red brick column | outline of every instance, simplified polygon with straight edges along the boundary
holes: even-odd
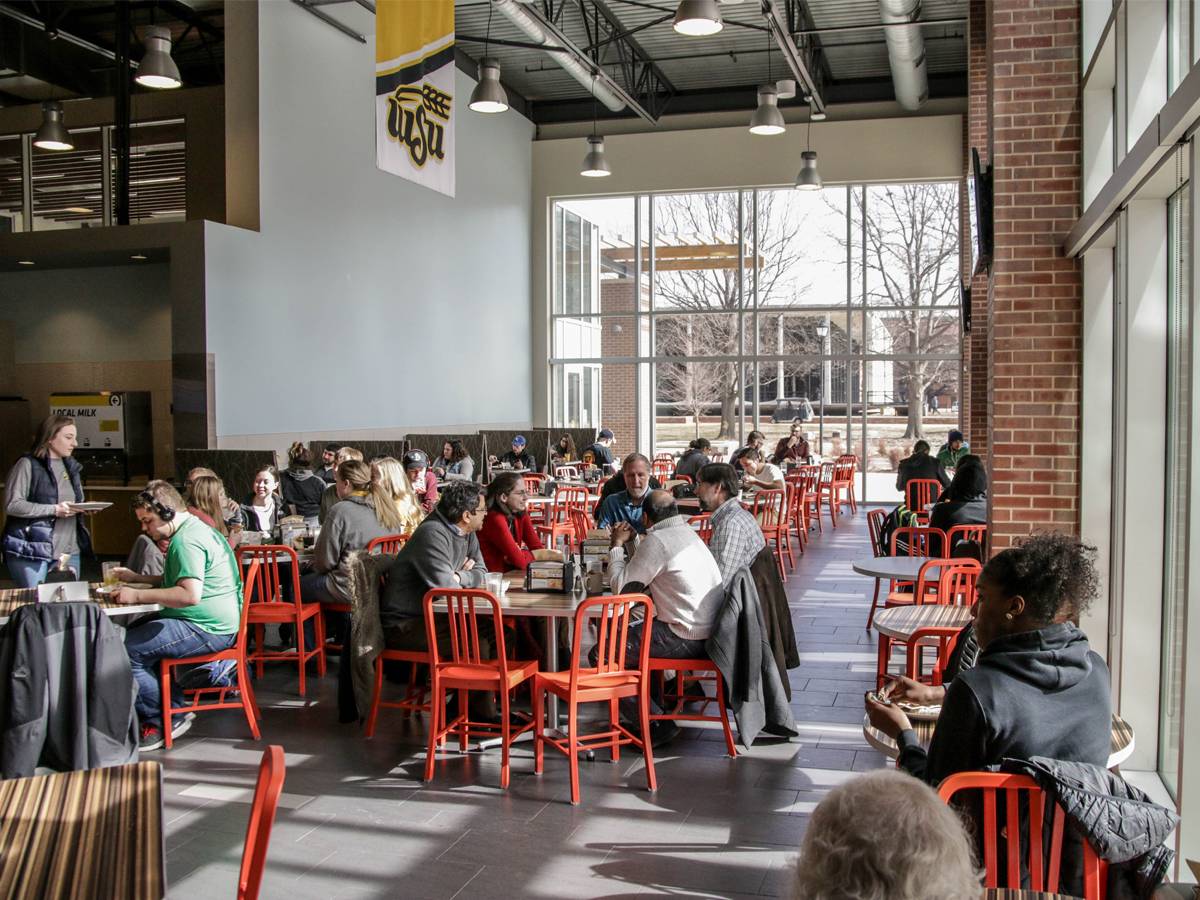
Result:
[[[615,432],[614,458],[619,458],[636,449],[637,414],[636,391],[636,364],[605,364],[601,374],[601,427],[608,428]],[[601,280],[601,310],[605,313],[629,313],[629,317],[616,320],[602,318],[601,354],[606,357],[637,357],[637,332],[635,326],[635,283],[632,277]]]
[[[988,398],[991,366],[988,337],[989,309],[989,285],[986,271],[970,279],[971,295],[972,332],[964,337],[964,359],[967,383],[963,390],[965,405],[963,419],[967,438],[974,453],[987,457],[990,440]],[[971,148],[979,150],[982,165],[987,166],[991,155],[990,142],[989,66],[987,51],[987,0],[971,0],[969,7],[968,46],[968,93],[967,140],[965,167],[968,179],[972,173]],[[970,241],[970,224],[964,232]]]
[[[1080,124],[1080,10],[1078,0],[991,0],[990,61],[995,208],[995,251],[991,285],[992,313],[989,324],[992,348],[990,476],[992,544],[996,550],[1010,545],[1016,537],[1044,528],[1078,532],[1082,288],[1079,262],[1062,256],[1062,242],[1078,216],[1081,181]]]

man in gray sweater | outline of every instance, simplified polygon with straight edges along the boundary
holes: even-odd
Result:
[[[423,597],[432,588],[482,588],[486,568],[476,534],[481,528],[487,511],[483,486],[475,482],[455,481],[446,485],[433,512],[418,526],[388,571],[379,604],[386,648],[401,650],[427,650],[428,644],[424,620]],[[469,698],[470,715],[473,721],[495,721],[497,717],[493,695],[472,691]],[[435,618],[438,652],[444,659],[451,654],[448,616],[438,614]],[[494,632],[490,618],[481,617],[479,623],[481,653],[492,655]]]
[[[381,597],[380,610],[386,645],[393,649],[426,649],[426,639],[422,604],[425,593],[431,588],[482,587],[486,570],[476,534],[482,526],[487,511],[483,486],[473,482],[452,482],[445,487],[433,512],[418,526],[389,570]],[[442,653],[449,653],[449,631],[444,617],[439,617],[438,627],[439,647]]]

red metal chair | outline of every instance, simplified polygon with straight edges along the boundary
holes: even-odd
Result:
[[[670,478],[675,466],[673,458],[667,456],[665,459],[656,457],[651,466],[651,476],[658,480],[660,483]]]
[[[882,546],[882,528],[887,516],[885,511],[881,509],[873,509],[868,512],[867,517],[868,530],[873,556],[880,557],[887,555],[886,549]],[[866,627],[869,632],[873,623],[873,617],[878,604],[878,598],[881,579],[876,578],[873,597]]]
[[[928,627],[915,630],[906,645],[905,675],[911,679],[935,686],[943,684],[943,675],[962,629],[949,627]],[[923,672],[922,659],[923,649],[932,646],[936,647],[937,652],[931,672],[926,676]]]
[[[381,554],[398,554],[406,543],[410,536],[409,534],[394,534],[374,538],[366,546],[366,553],[370,555]]]
[[[928,524],[929,518],[929,508],[936,500],[942,489],[941,482],[936,479],[915,478],[908,481],[905,487],[905,503],[908,509],[914,512],[921,524]]]
[[[978,579],[982,572],[982,565],[973,559],[965,558],[952,558],[943,561],[935,595],[932,602],[942,605],[973,606],[975,602]],[[916,603],[920,605],[931,602],[929,597],[918,593]]]
[[[785,519],[786,505],[785,491],[777,489],[766,489],[753,492],[751,500],[750,512],[758,522],[768,544],[774,543],[773,551],[777,561],[781,578],[787,581],[783,558],[786,551],[791,567],[795,566],[788,536],[788,524]]]
[[[1047,796],[1032,778],[1023,775],[987,772],[960,772],[947,777],[938,788],[938,795],[948,804],[959,791],[969,790],[982,792],[982,812],[983,854],[986,889],[1000,888],[1001,863],[998,859],[1001,828],[1006,835],[1004,869],[1006,887],[1057,894],[1060,889],[1060,873],[1065,815],[1058,803],[1047,809]],[[1106,895],[1107,865],[1084,840],[1083,856],[1084,900],[1104,900]],[[1028,833],[1023,836],[1019,834],[1021,792],[1025,792],[1028,803]],[[1002,827],[997,818],[997,793],[1002,793],[1006,815]],[[1053,817],[1049,847],[1044,846],[1044,826],[1047,816]],[[1029,885],[1022,884],[1022,867],[1028,871]]]
[[[942,555],[946,546],[946,533],[941,529],[928,526],[902,526],[892,532],[889,556],[905,555],[910,557],[919,556],[935,557]],[[897,553],[902,538],[906,553]]]
[[[983,559],[987,560],[988,527],[984,525],[954,525],[947,532],[947,544],[946,555],[952,555],[955,547],[960,541],[973,541],[979,544]]]
[[[286,773],[284,750],[281,745],[270,745],[263,753],[248,823],[239,876],[237,895],[238,900],[255,900],[258,896],[270,837]]]
[[[915,582],[892,582],[898,589],[890,590],[885,602],[885,608],[925,603],[927,598],[936,603],[936,594],[942,568],[953,561],[937,558],[930,558],[921,565]],[[877,668],[877,689],[882,686],[890,676],[888,670],[894,648],[905,643],[883,634],[878,635]],[[900,587],[908,587],[901,591]]]
[[[568,758],[572,805],[580,802],[578,758],[581,751],[608,747],[614,762],[618,760],[621,745],[631,744],[641,748],[644,756],[648,790],[654,792],[657,788],[650,734],[649,696],[649,633],[654,615],[653,602],[644,593],[587,598],[576,610],[571,667],[569,671],[537,674],[534,680],[534,710],[539,726],[545,719],[545,692],[551,692],[566,702],[568,722],[566,737],[556,738],[540,727],[535,733],[535,773],[542,773],[545,746],[549,744]],[[605,730],[583,734],[579,732],[578,705],[591,702],[607,702],[609,706],[609,727]],[[626,643],[634,611],[642,608],[644,635],[635,669],[627,666]],[[618,700],[628,697],[638,697],[641,737],[636,736],[619,723]],[[596,625],[597,666],[582,667],[581,638],[590,617]]]
[[[791,479],[798,485],[800,492],[799,507],[803,518],[802,525],[806,534],[805,541],[807,541],[807,534],[815,520],[819,531],[824,531],[820,516],[820,492],[819,487],[821,471],[821,467],[817,465],[802,465],[793,468],[787,477]]]
[[[568,545],[573,545],[575,541],[575,530],[570,518],[570,509],[577,508],[587,510],[590,504],[590,495],[588,489],[581,486],[561,485],[555,488],[553,503],[546,522],[535,526],[535,530],[542,538],[547,547],[552,548],[556,546],[558,538],[562,536],[566,538]]]
[[[377,554],[398,553],[410,536],[406,534],[395,534],[376,538],[369,542],[365,549],[368,554]],[[352,613],[352,606],[347,603],[327,603],[322,606],[324,610],[332,612],[343,613],[348,615]],[[340,653],[342,649],[341,644],[331,640],[325,647],[330,650]]]
[[[429,652],[383,648],[375,660],[375,680],[372,704],[365,727],[365,737],[369,739],[374,736],[380,708],[401,709],[406,719],[413,712],[426,712],[430,710],[425,683],[420,677],[420,666],[430,664]],[[410,678],[404,698],[398,701],[386,701],[382,699],[384,664],[388,661],[410,663]],[[366,549],[367,554],[398,554],[410,537],[407,533],[378,537],[369,542]]]
[[[672,474],[671,480],[682,481],[691,484],[695,483],[693,477],[685,474]]]
[[[708,658],[679,659],[675,658],[649,658],[649,671],[659,673],[660,685],[665,671],[676,671],[676,687],[674,693],[663,697],[663,713],[650,715],[650,720],[701,721],[721,723],[724,734],[728,756],[732,758],[738,756],[729,722],[722,675],[715,662]],[[711,683],[715,684],[715,696],[705,695],[703,699],[685,692],[687,683],[700,684]],[[699,712],[683,712],[684,705],[698,703],[702,705]],[[716,703],[717,714],[706,713],[708,705]]]
[[[588,508],[584,507],[572,507],[568,510],[569,520],[573,528],[574,536],[574,549],[577,551],[581,550],[583,542],[591,531],[595,529],[595,522]]]
[[[710,543],[713,532],[713,527],[711,521],[711,513],[702,513],[689,517],[688,524],[695,529],[698,535],[707,546]]]
[[[255,701],[246,658],[246,642],[247,618],[258,580],[261,576],[261,564],[256,561],[251,563],[245,576],[239,626],[235,643],[232,647],[215,653],[161,660],[161,688],[164,747],[169,750],[173,744],[171,723],[175,713],[204,712],[222,709],[242,709],[245,715],[254,741],[261,738],[258,721],[261,717]],[[223,661],[234,661],[236,665],[237,685],[225,687],[206,687],[184,692],[186,699],[190,694],[191,704],[178,707],[174,706],[171,691],[172,672],[178,668],[188,668]],[[215,699],[209,703],[204,701],[215,693]]]
[[[318,675],[323,677],[326,672],[324,621],[319,603],[303,603],[301,599],[298,556],[292,548],[284,545],[243,545],[236,550],[239,569],[244,574],[248,565],[253,562],[261,564],[246,623],[255,628],[256,647],[246,660],[256,664],[258,678],[263,678],[266,662],[284,661],[297,663],[299,672],[299,696],[306,696],[306,665],[311,658],[317,658]],[[269,652],[265,646],[265,628],[266,624],[291,624],[295,631],[297,648]],[[283,598],[280,556],[289,561],[293,600],[288,601]],[[315,618],[315,648],[305,650],[304,622]]]
[[[534,727],[534,718],[513,730],[510,718],[512,690],[537,675],[537,661],[517,661],[506,659],[503,622],[499,601],[488,591],[473,589],[434,589],[426,592],[423,603],[431,670],[432,708],[424,780],[429,783],[433,779],[436,749],[450,733],[458,735],[460,751],[465,752],[471,735],[500,736],[502,751],[500,787],[507,790],[510,779],[510,747],[518,736]],[[500,724],[469,721],[468,694],[471,690],[498,693],[500,700]],[[477,606],[482,606],[490,617],[494,632],[494,657],[484,657]],[[449,616],[450,655],[448,659],[442,659],[437,642],[436,618],[439,614]],[[446,722],[446,692],[458,690],[458,713],[454,721]],[[434,611],[434,603],[445,603],[445,612]]]
[[[817,497],[816,504],[817,519],[820,520],[820,512],[822,504],[826,505],[833,528],[837,527],[836,519],[838,512],[838,505],[835,501],[836,493],[834,486],[834,475],[836,463],[832,461],[827,461],[820,464],[819,469],[820,474],[816,486]]]
[[[839,505],[844,502],[848,502],[852,513],[857,513],[855,490],[855,477],[859,460],[856,454],[843,454],[836,459],[833,476],[833,486],[835,493],[835,503]],[[846,500],[840,499],[844,491]]]
[[[784,520],[789,539],[794,529],[796,535],[799,551],[802,555],[806,551],[807,535],[803,505],[804,496],[798,480],[789,476],[785,477],[786,505]]]

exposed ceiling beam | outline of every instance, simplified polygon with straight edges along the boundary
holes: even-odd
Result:
[[[790,34],[790,24],[785,21],[778,8],[776,0],[761,0],[762,13],[788,67],[803,92],[811,95],[811,108],[817,112],[825,112],[826,103],[822,97],[816,80]]]
[[[103,96],[109,89],[108,79],[93,69],[98,48],[84,48],[67,39],[63,31],[53,42],[39,24],[30,26],[23,19],[10,15],[11,8],[0,3],[0,63],[5,67],[82,96]]]
[[[366,43],[366,37],[351,28],[320,9],[314,4],[314,0],[292,0],[292,2],[348,37],[360,43]]]

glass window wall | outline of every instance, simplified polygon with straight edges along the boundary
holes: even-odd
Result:
[[[602,425],[622,431],[643,450],[680,452],[697,435],[732,449],[754,428],[764,432],[770,445],[797,419],[807,424],[813,449],[826,457],[854,451],[862,462],[862,495],[873,500],[893,500],[896,465],[919,437],[939,446],[948,430],[959,427],[958,376],[960,367],[959,258],[959,194],[956,182],[838,187],[812,192],[767,188],[558,201],[553,209],[552,346],[553,426]],[[593,371],[600,400],[598,421],[577,420],[571,375],[577,368],[583,395],[583,371]],[[582,257],[591,258],[599,277],[588,279]],[[609,378],[622,381],[615,391],[623,401],[610,400]]]

